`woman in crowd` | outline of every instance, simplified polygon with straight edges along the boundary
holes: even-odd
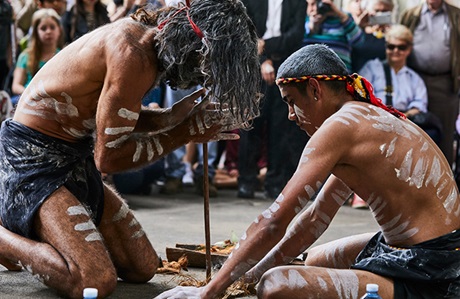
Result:
[[[57,53],[59,52],[63,45],[63,32],[60,21],[60,17],[54,9],[41,9],[34,13],[32,23],[32,35],[27,48],[19,55],[13,77],[12,91],[15,96],[12,97],[13,104],[16,105],[21,95],[34,76],[43,65]]]

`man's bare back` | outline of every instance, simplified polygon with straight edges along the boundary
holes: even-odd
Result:
[[[348,102],[338,112],[331,116],[311,138],[303,158],[307,160],[305,168],[310,171],[321,165],[325,173],[330,169],[324,160],[336,163],[331,172],[340,179],[362,198],[366,199],[389,244],[402,247],[417,244],[460,228],[460,205],[457,186],[452,178],[452,172],[442,153],[432,140],[418,127],[408,120],[394,117],[372,105],[360,102]],[[330,147],[330,140],[335,140],[334,147]],[[309,165],[309,161],[317,161],[318,164]],[[336,144],[342,144],[348,148],[342,148]],[[435,193],[438,200],[432,200]],[[313,173],[321,172],[320,168]]]
[[[152,88],[158,74],[156,54],[153,47],[154,28],[149,28],[131,19],[125,19],[97,29],[91,36],[84,36],[62,50],[57,57],[44,66],[42,71],[38,73],[25,91],[17,108],[14,119],[36,130],[57,138],[73,142],[92,134],[96,126],[97,117],[96,113],[98,109],[103,110],[104,114],[116,116],[118,108],[130,108],[133,113],[139,113],[141,108],[139,100]],[[106,127],[105,120],[100,120],[99,126]],[[121,76],[127,73],[133,76]]]

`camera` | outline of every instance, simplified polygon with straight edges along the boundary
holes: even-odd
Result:
[[[317,3],[317,12],[322,15],[332,10],[330,5],[325,3],[320,0],[318,0]]]
[[[380,25],[391,24],[392,22],[392,13],[390,12],[381,12],[374,15],[370,15],[369,18],[369,25]]]

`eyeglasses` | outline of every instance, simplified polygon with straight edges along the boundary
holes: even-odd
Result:
[[[402,45],[398,45],[392,44],[387,43],[386,46],[387,49],[391,51],[394,51],[392,50],[397,49],[401,51],[406,51],[409,47],[410,46],[406,44]]]

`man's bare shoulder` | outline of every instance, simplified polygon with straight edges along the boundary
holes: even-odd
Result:
[[[347,131],[351,134],[356,133],[357,137],[361,136],[365,138],[368,138],[373,135],[377,135],[381,132],[393,133],[401,137],[410,138],[411,135],[421,135],[421,129],[417,127],[405,118],[398,118],[381,108],[371,104],[357,101],[353,101],[345,104],[335,113],[325,121],[325,125],[334,127],[335,131],[339,131],[338,134],[342,134]],[[365,136],[362,135],[363,132],[367,132]]]
[[[65,47],[56,57],[51,60],[44,66],[43,71],[37,74],[39,79],[50,84],[49,78],[59,75],[59,89],[62,85],[69,86],[81,86],[84,82],[87,87],[95,92],[99,92],[110,68],[114,69],[118,69],[119,73],[123,73],[126,67],[128,71],[134,68],[152,69],[156,69],[156,54],[155,54],[152,41],[146,45],[146,35],[150,38],[153,34],[153,29],[145,26],[133,20],[127,18],[101,27],[87,34]],[[149,78],[152,82],[155,79]]]

